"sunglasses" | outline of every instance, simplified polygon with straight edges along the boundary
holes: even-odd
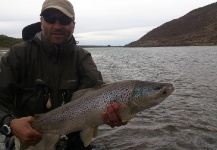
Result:
[[[60,24],[64,25],[68,25],[73,21],[75,21],[73,19],[67,16],[55,17],[57,16],[48,15],[50,16],[42,16],[46,22],[50,24],[54,24],[57,20],[61,23]]]

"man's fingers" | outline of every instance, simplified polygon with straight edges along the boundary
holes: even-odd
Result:
[[[112,103],[111,105],[114,110],[117,114],[119,117],[120,115],[120,108],[119,104],[115,102],[116,103]]]
[[[120,115],[120,109],[117,103],[114,103],[112,104],[107,107],[107,112],[108,110],[109,117],[112,122],[117,123],[121,122]]]
[[[113,128],[114,127],[111,121],[107,112],[102,112],[103,119],[105,124],[106,124],[112,127]]]
[[[122,122],[120,118],[120,108],[118,104],[119,103],[113,103],[107,106],[107,112],[103,112],[102,115],[104,120],[104,124],[105,123],[113,128],[113,127],[117,126],[121,126],[122,124]]]

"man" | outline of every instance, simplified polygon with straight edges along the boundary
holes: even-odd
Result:
[[[0,67],[0,130],[2,134],[6,135],[9,140],[13,135],[17,138],[24,144],[33,146],[37,144],[42,138],[43,133],[33,129],[30,124],[34,121],[34,114],[44,113],[56,108],[70,101],[70,99],[73,93],[78,90],[95,86],[102,84],[102,77],[91,57],[90,53],[82,49],[75,45],[75,41],[72,35],[75,25],[75,16],[72,4],[66,0],[47,0],[42,4],[41,17],[41,27],[42,31],[36,34],[35,37],[12,47],[7,54],[2,57]],[[117,103],[113,103],[107,107],[107,112],[102,112],[102,115],[104,122],[112,127],[123,125],[119,116],[119,107]],[[79,132],[68,134],[68,144],[66,149],[80,150],[85,149],[91,149],[90,145],[86,148],[85,148],[79,137]],[[15,149],[11,145],[10,141],[7,149]]]

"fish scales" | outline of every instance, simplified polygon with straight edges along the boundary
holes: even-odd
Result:
[[[73,132],[65,129],[62,129],[65,131],[60,131],[63,125],[65,121],[66,125],[66,126],[70,124],[70,126],[74,125],[79,126],[76,128],[72,130],[80,130],[88,126],[91,126],[96,125],[95,122],[99,122],[97,123],[102,125],[103,121],[101,117],[101,113],[102,111],[106,111],[106,106],[111,103],[116,101],[117,102],[121,105],[126,107],[128,100],[131,95],[135,82],[128,82],[121,84],[120,85],[118,81],[117,83],[106,86],[97,90],[91,90],[87,91],[84,95],[71,102],[64,105],[64,107],[60,107],[43,115],[43,117],[40,117],[32,124],[33,128],[38,129],[39,131],[52,133],[57,134],[65,134]],[[96,118],[97,121],[91,120],[93,121],[89,122],[88,117],[92,113]],[[88,121],[85,122],[85,120],[88,120]],[[42,129],[45,128],[47,129]]]
[[[122,121],[128,121],[134,117],[137,113],[145,109],[155,106],[161,102],[173,92],[174,88],[172,84],[168,83],[162,83],[145,81],[135,80],[124,80],[104,85],[94,88],[82,90],[75,93],[72,98],[71,102],[64,105],[40,116],[32,123],[32,127],[41,132],[62,135],[71,133],[77,131],[81,131],[80,133],[81,139],[86,147],[91,142],[93,137],[95,137],[97,127],[102,124],[104,124],[101,112],[106,111],[106,107],[113,102],[119,103],[121,111],[120,113]]]

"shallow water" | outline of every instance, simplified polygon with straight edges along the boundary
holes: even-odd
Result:
[[[105,125],[99,127],[99,135],[93,142],[97,150],[152,150],[217,150],[217,63],[217,46],[210,46],[208,47],[166,47],[144,48],[116,48],[112,47],[108,48],[85,48],[92,53],[93,58],[102,74],[105,80],[114,81],[129,79],[135,79],[173,83],[176,89],[167,99],[157,106],[144,111],[140,113],[125,126],[111,129],[111,128]],[[0,150],[4,146],[0,143]]]

